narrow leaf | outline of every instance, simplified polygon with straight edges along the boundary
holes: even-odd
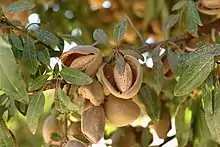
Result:
[[[79,108],[71,102],[70,98],[67,96],[66,95],[63,90],[62,91],[59,87],[58,93],[58,97],[62,103],[68,110],[73,111],[77,111]]]
[[[168,60],[168,62],[173,73],[174,72],[176,74],[178,70],[177,66],[178,68],[179,58],[172,50],[168,50],[167,54],[168,52],[167,56]]]
[[[213,55],[208,54],[206,55],[199,57],[201,58],[196,58],[193,63],[189,66],[180,78],[179,81],[175,87],[174,91],[174,95],[177,96],[181,96],[189,93],[193,90],[201,85],[206,79],[211,71],[213,67],[214,62]]]
[[[37,77],[37,78],[30,82],[29,86],[28,90],[29,88],[29,91],[32,91],[40,89],[47,81],[47,79],[50,77],[47,75],[41,75]]]
[[[1,118],[0,121],[0,146],[3,147],[15,147],[15,141],[14,141],[12,136],[5,123]]]
[[[12,3],[4,9],[5,12],[12,13],[22,12],[26,10],[30,10],[34,8],[36,5],[27,1],[17,1]]]
[[[11,46],[9,45],[8,41],[4,40],[3,37],[0,36],[0,43],[1,41],[0,48],[0,89],[4,91],[8,96],[15,98],[15,99],[24,103],[28,103],[29,100],[28,95],[26,90],[24,80],[23,82],[22,77],[19,69],[14,58],[13,54],[11,50]]]
[[[93,36],[94,40],[100,43],[108,44],[109,41],[107,36],[105,32],[103,30],[99,29],[95,29],[94,33],[93,31]]]
[[[89,76],[82,72],[78,70],[73,68],[72,68],[67,67],[63,68],[60,72],[61,77],[66,81],[71,84],[80,85],[87,85],[92,83],[93,82],[92,78],[89,77]]]
[[[124,49],[126,50],[121,50],[121,53],[124,55],[130,55],[138,59],[140,59],[144,61],[144,58],[142,54],[135,50],[131,49]]]
[[[59,44],[59,39],[55,36],[57,35],[55,35],[51,32],[47,30],[40,28],[35,31],[36,35],[39,40],[40,41],[48,45],[55,46]]]
[[[116,53],[116,63],[115,67],[116,65],[116,70],[120,73],[124,73],[125,69],[125,61],[123,57],[119,52],[117,55]]]
[[[39,94],[35,94],[29,97],[31,98],[30,103],[28,107],[27,113],[27,117],[28,127],[33,135],[34,134],[35,134],[38,124],[41,114],[43,113],[45,101],[45,97],[43,93],[37,93]]]
[[[180,18],[180,15],[178,14],[174,14],[170,15],[167,19],[166,25],[166,29],[170,29],[172,27],[177,23]]]
[[[49,65],[50,63],[50,55],[48,49],[44,49],[44,51],[42,51],[38,52],[38,58],[40,62],[46,65]]]
[[[147,127],[142,130],[141,139],[141,143],[142,147],[149,147],[151,136],[151,134],[148,127]]]
[[[38,66],[38,62],[37,58],[36,49],[34,44],[32,40],[27,36],[27,39],[25,41],[23,55],[23,61],[25,62],[25,66],[26,65],[29,72],[30,73],[33,75],[37,72]]]
[[[55,132],[52,132],[50,138],[54,141],[58,141],[62,140],[62,136],[59,134]]]
[[[117,42],[121,40],[125,33],[126,32],[127,24],[126,18],[124,17],[121,21],[114,26],[113,37],[114,35],[114,41]]]
[[[145,86],[141,87],[140,92],[139,90],[138,96],[141,102],[145,105],[146,109],[146,111],[148,115],[152,120],[153,122],[157,123],[159,121],[160,113],[160,109],[159,104],[158,97],[155,91],[147,85],[143,85]]]
[[[187,1],[183,0],[182,1],[178,1],[172,8],[172,11],[179,10],[180,9],[187,4]]]
[[[10,33],[9,38],[9,39],[11,42],[12,46],[19,50],[23,51],[23,47],[21,39],[13,33]]]

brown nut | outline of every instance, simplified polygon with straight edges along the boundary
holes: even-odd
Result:
[[[94,47],[90,46],[78,46],[74,47],[68,51],[62,54],[60,58],[63,65],[67,67],[77,68],[78,69],[85,72],[86,74],[90,76],[94,76],[96,73],[98,69],[102,62],[102,54],[100,50]]]
[[[197,2],[197,9],[202,13],[209,15],[216,15],[220,14],[220,1],[218,0],[201,0]]]
[[[60,133],[61,132],[61,128],[60,128],[57,120],[55,116],[53,115],[51,115],[47,117],[43,125],[43,131],[42,129],[43,136],[45,143],[49,143],[53,145],[59,145],[60,143],[60,141],[53,141],[51,138],[51,134],[56,132]]]
[[[74,140],[69,140],[71,141],[68,141],[66,145],[63,147],[87,147],[85,145],[78,141]]]
[[[88,99],[89,99],[92,104],[96,106],[99,106],[104,100],[104,94],[102,85],[98,81],[94,81],[92,84],[80,86],[78,90],[78,94],[82,96],[83,98]]]
[[[73,122],[68,128],[67,132],[69,135],[78,134],[82,134],[81,129],[81,122]]]
[[[104,111],[102,107],[103,106],[96,106],[94,107],[93,107],[84,111],[82,115],[81,129],[84,135],[93,143],[98,143],[99,140],[104,136],[105,122],[105,116]]]
[[[127,72],[129,69],[130,66],[130,68],[132,72],[132,82],[131,86],[129,86],[128,90],[122,90],[126,92],[124,92],[120,91],[118,86],[117,85],[121,84],[118,82],[116,82],[120,84],[116,84],[115,80],[114,79],[114,65],[110,64],[103,63],[99,69],[98,73],[97,73],[105,87],[110,91],[110,93],[119,98],[125,99],[129,99],[135,96],[138,92],[140,88],[142,83],[143,75],[142,68],[138,61],[135,57],[129,55],[125,55],[124,57],[125,61],[129,66],[129,67],[127,65]],[[129,81],[127,81],[126,80],[125,85],[129,83]],[[128,86],[125,86],[127,88],[120,88],[123,89],[127,89]],[[116,77],[115,77],[116,80],[120,79]],[[129,75],[124,76],[127,77],[129,77]],[[123,86],[120,87],[124,87],[124,85]]]
[[[124,126],[128,125],[132,123],[139,117],[141,112],[140,108],[136,103],[131,100],[127,100],[118,98],[112,95],[109,95],[104,103],[104,110],[106,118],[109,122],[117,126]]]

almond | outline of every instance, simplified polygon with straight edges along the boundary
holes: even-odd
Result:
[[[129,64],[127,62],[125,65],[125,69],[123,73],[119,73],[117,69],[116,70],[116,66],[115,65],[113,73],[114,79],[114,80],[119,90],[123,93],[127,91],[132,85],[133,77],[131,68]]]
[[[200,4],[204,7],[211,9],[215,9],[220,8],[220,0],[200,0]]]
[[[92,61],[93,59],[94,61],[94,56],[96,55],[85,55],[87,56],[82,56],[77,58],[74,60],[73,61],[70,66],[71,68],[75,68],[81,70],[82,71],[86,70],[88,66]]]

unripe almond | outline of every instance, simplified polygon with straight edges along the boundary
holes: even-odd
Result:
[[[131,100],[121,99],[116,97],[112,95],[109,95],[104,103],[104,108],[106,119],[111,123],[117,126],[125,126],[130,124],[134,122],[140,115],[140,108],[136,103]]]
[[[104,136],[105,122],[105,116],[104,111],[102,107],[103,106],[97,106],[90,108],[83,112],[82,116],[81,129],[84,135],[93,143],[98,143],[99,140]]]
[[[88,66],[91,62],[93,60],[94,60],[95,55],[85,55],[87,56],[82,56],[77,58],[72,62],[70,66],[71,68],[75,68],[81,70],[82,71],[86,70]]]
[[[80,86],[78,90],[78,92],[83,98],[88,99],[89,99],[92,104],[96,106],[100,105],[103,102],[104,98],[104,94],[102,85],[97,81],[94,81],[92,84]]]
[[[118,89],[123,93],[127,91],[132,86],[133,78],[132,71],[130,65],[127,63],[126,62],[124,71],[123,73],[119,73],[115,65],[113,73],[114,79],[114,80]]]

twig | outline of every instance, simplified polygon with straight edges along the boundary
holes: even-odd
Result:
[[[142,43],[143,45],[145,42],[141,34],[140,33],[133,24],[130,18],[126,15],[125,16],[128,21],[130,25],[134,30],[138,36]]]

